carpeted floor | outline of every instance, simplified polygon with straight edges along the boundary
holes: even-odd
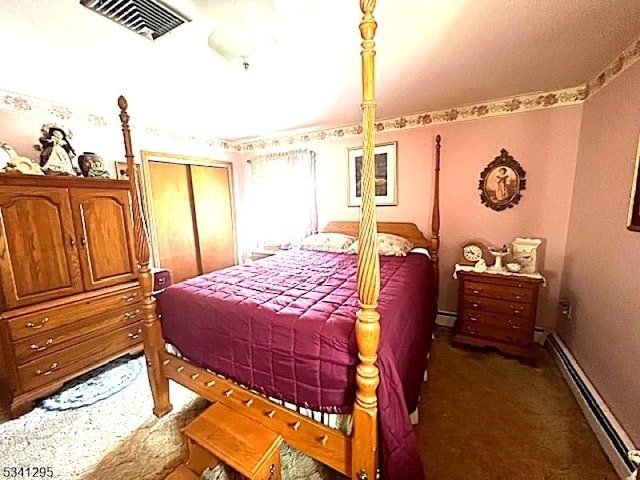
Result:
[[[618,478],[600,448],[563,379],[545,350],[539,349],[540,362],[538,367],[529,367],[492,351],[451,348],[448,343],[449,332],[439,330],[432,352],[428,382],[423,387],[418,435],[423,460],[429,480],[611,480]],[[4,467],[50,466],[58,480],[161,480],[178,462],[183,450],[179,430],[206,407],[206,403],[178,385],[171,385],[174,412],[161,420],[151,414],[152,403],[144,372],[128,387],[109,398],[90,406],[75,410],[56,412],[37,409],[19,419],[0,424],[0,457]]]
[[[450,332],[438,329],[432,351],[428,382],[423,386],[420,407],[420,423],[417,428],[422,457],[429,480],[612,480],[618,478],[582,414],[573,396],[548,352],[540,346],[537,351],[538,365],[534,367],[521,364],[518,360],[506,357],[491,349],[455,348],[449,344]]]

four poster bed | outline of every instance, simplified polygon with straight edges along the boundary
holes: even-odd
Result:
[[[438,187],[440,140],[437,136],[434,196],[431,239],[426,239],[413,223],[377,223],[375,210],[374,123],[374,0],[361,0],[362,19],[363,135],[362,202],[360,222],[331,222],[324,231],[358,235],[358,254],[297,251],[208,274],[173,285],[158,297],[163,325],[158,319],[150,269],[147,230],[140,202],[140,180],[134,167],[126,99],[120,96],[119,103],[128,169],[134,176],[130,179],[140,286],[143,297],[144,347],[156,416],[162,416],[170,411],[168,380],[173,380],[213,402],[218,402],[280,434],[287,443],[352,479],[375,479],[381,448],[384,478],[421,479],[424,475],[408,413],[417,406],[420,384],[426,363],[436,312],[438,280],[439,216]],[[377,232],[395,233],[430,251],[430,257],[413,253],[399,257],[379,257]],[[352,428],[347,432],[324,426],[316,413],[351,414]],[[313,410],[312,418],[270,401],[267,396]],[[168,353],[167,342],[176,347],[180,354]],[[378,424],[382,427],[379,445]]]

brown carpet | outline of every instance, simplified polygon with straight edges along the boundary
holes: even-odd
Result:
[[[450,333],[445,329],[437,331],[431,355],[428,382],[423,386],[420,407],[420,424],[417,428],[422,457],[429,480],[612,480],[618,478],[582,414],[572,394],[547,351],[539,346],[537,367],[522,365],[518,360],[506,357],[491,349],[455,348],[449,345]]]
[[[433,346],[428,382],[423,385],[420,409],[420,424],[417,428],[422,457],[429,480],[611,480],[617,477],[589,428],[572,395],[546,350],[539,348],[539,366],[530,367],[492,351],[454,348],[449,345],[449,331],[439,330]],[[35,464],[55,467],[54,479],[121,480],[160,480],[177,464],[184,449],[178,430],[206,407],[206,403],[178,385],[172,385],[172,400],[176,409],[164,419],[156,419],[151,412],[151,399],[146,377],[143,373],[133,384],[117,394],[92,406],[65,412],[54,412],[38,409],[19,419],[0,425],[0,458],[9,458],[14,466]]]

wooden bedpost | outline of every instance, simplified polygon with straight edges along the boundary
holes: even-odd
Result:
[[[438,134],[436,137],[436,153],[435,176],[433,198],[432,225],[431,248],[431,256],[434,266],[435,281],[436,301],[437,303],[437,295],[439,291],[439,253],[440,237],[439,233],[440,229],[439,187],[440,162],[441,136]]]
[[[134,162],[127,109],[128,105],[125,97],[121,96],[118,99],[118,104],[121,111],[120,116],[122,126],[132,202],[136,255],[138,266],[138,278],[142,295],[144,349],[146,360],[148,375],[154,402],[154,414],[160,417],[171,411],[172,407],[169,401],[168,380],[162,373],[159,357],[159,353],[164,347],[161,328],[157,315],[155,300],[152,295],[153,285],[153,280],[149,265],[149,248],[146,221],[142,212],[141,199],[139,193],[141,189],[141,181]]]
[[[377,25],[373,15],[376,0],[360,0],[360,6],[363,16],[360,26],[360,32],[363,40],[361,56],[362,62],[363,155],[362,168],[362,201],[360,219],[357,284],[360,306],[356,322],[356,336],[360,360],[356,374],[357,390],[353,416],[354,424],[351,478],[358,480],[375,480],[378,458],[377,413],[377,399],[376,392],[379,382],[379,371],[376,364],[380,335],[379,314],[376,310],[380,287],[380,271],[377,240],[377,229],[375,199],[374,131],[375,109],[375,97],[374,74],[375,45],[374,38]]]

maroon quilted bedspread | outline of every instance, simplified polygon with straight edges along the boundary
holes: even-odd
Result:
[[[255,262],[230,268],[184,281],[168,288],[158,299],[164,337],[191,361],[265,394],[320,411],[342,413],[351,413],[355,396],[355,368],[358,361],[354,327],[358,304],[356,288],[356,256],[313,251],[291,251]],[[421,479],[423,475],[414,433],[407,414],[416,407],[436,313],[431,262],[424,254],[410,254],[405,257],[381,257],[381,290],[378,309],[381,316],[381,340],[378,357],[381,379],[378,395],[385,478]]]

